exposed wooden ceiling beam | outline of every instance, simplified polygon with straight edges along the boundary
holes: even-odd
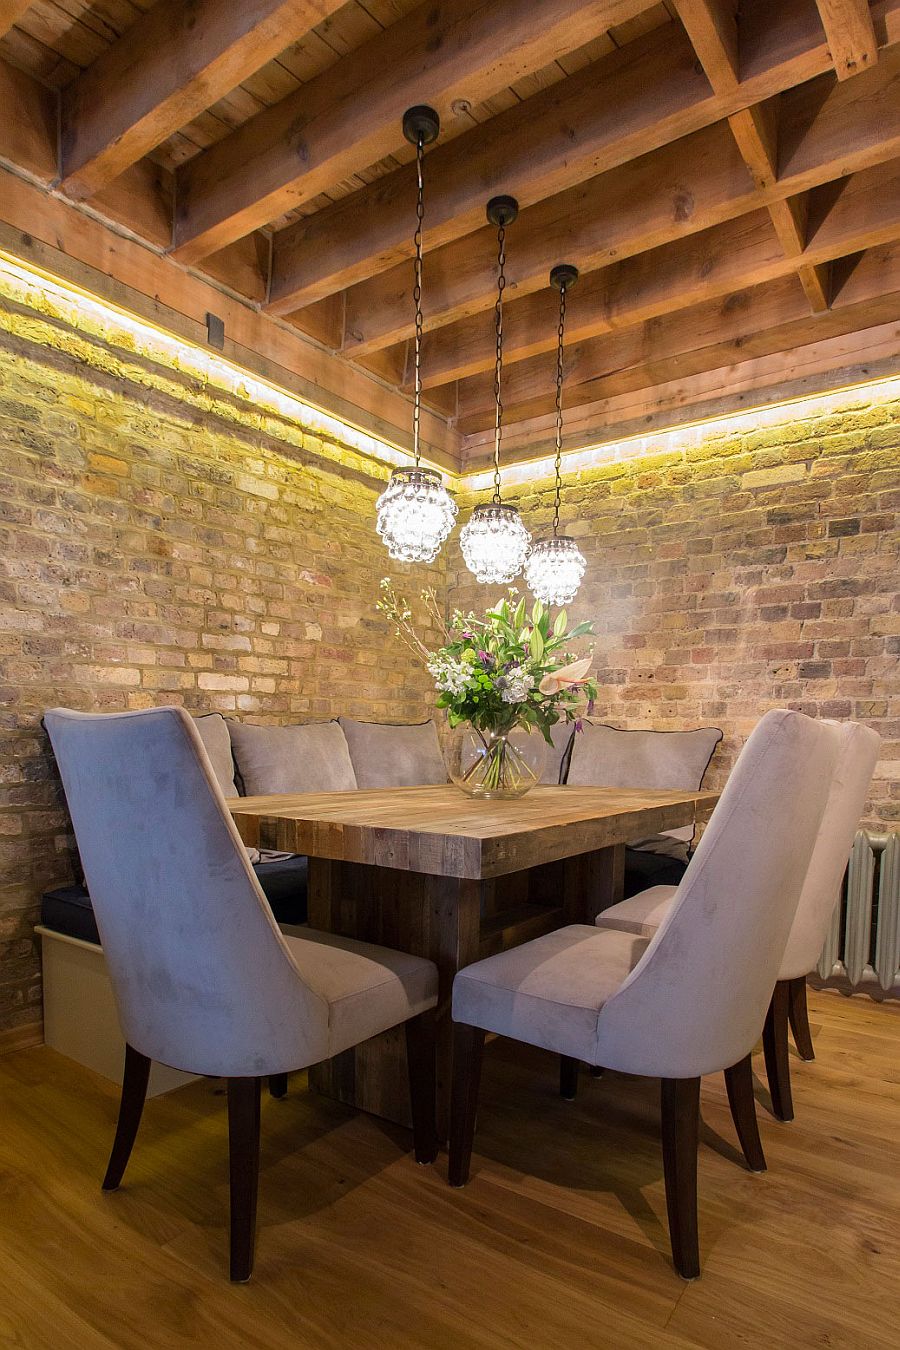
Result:
[[[673,311],[787,275],[797,267],[796,256],[786,254],[764,210],[757,211],[584,276],[567,300],[567,337],[572,343],[661,317]],[[900,237],[900,163],[893,162],[861,172],[841,182],[837,192],[828,184],[809,197],[812,212],[804,265],[817,266]],[[423,372],[426,389],[491,369],[491,325],[478,318],[437,331],[426,338]],[[511,303],[504,314],[504,354],[509,367],[521,360],[553,351],[556,343],[556,310],[548,290]],[[547,375],[542,367],[536,377],[542,381]],[[803,231],[807,231],[805,202]]]
[[[686,30],[699,59],[715,92],[720,95],[728,93],[736,87],[740,78],[739,43],[735,0],[674,0],[674,7]]]
[[[890,322],[765,356],[742,360],[740,353],[728,364],[699,374],[678,376],[643,389],[571,408],[567,413],[563,441],[564,451],[614,443],[629,437],[640,437],[715,417],[742,414],[772,404],[844,388],[900,373],[900,322]],[[504,436],[504,459],[508,465],[552,456],[556,413],[552,412],[508,423]],[[464,472],[484,471],[493,461],[493,429],[462,438]]]
[[[796,114],[804,117],[802,132],[789,139],[780,177],[766,190],[756,188],[726,124],[715,125],[522,212],[508,234],[508,277],[519,297],[545,287],[550,264],[565,259],[588,271],[693,232],[900,154],[900,46],[864,77],[867,99],[847,98],[848,87],[826,75],[812,112],[808,85],[782,95],[782,118],[792,126]],[[495,287],[495,236],[490,227],[429,254],[425,309],[426,330],[490,309]],[[345,351],[361,354],[387,346],[410,335],[410,311],[406,268],[396,268],[347,290]]]
[[[61,131],[61,188],[75,200],[89,197],[186,124],[339,7],[341,0],[192,0],[158,0],[136,23],[63,91]]]
[[[0,0],[0,38],[6,35],[18,22],[30,7],[33,0]]]
[[[0,167],[0,247],[195,343],[205,343],[205,314],[211,311],[224,319],[226,335],[225,357],[360,428],[407,449],[411,448],[411,404],[407,397],[306,340],[286,325],[268,317],[140,243],[108,228],[82,207],[52,195],[24,177]],[[444,419],[424,409],[425,458],[453,470],[459,439]]]
[[[828,312],[811,316],[798,281],[792,277],[776,284],[738,293],[726,305],[698,306],[647,327],[634,337],[628,350],[608,339],[600,339],[569,355],[573,378],[566,380],[565,404],[572,407],[658,384],[673,378],[718,368],[731,362],[787,350],[826,338],[900,319],[900,243],[862,257]],[[534,380],[507,387],[507,410],[512,421],[546,412],[553,406],[552,382],[546,392],[536,397]],[[464,435],[484,430],[491,424],[491,408],[472,408],[461,385],[458,426]],[[622,363],[610,366],[618,351]]]
[[[493,190],[511,191],[525,207],[729,115],[749,104],[775,104],[775,94],[831,69],[829,53],[816,12],[808,0],[758,0],[754,8],[766,14],[766,26],[751,32],[747,44],[753,75],[721,95],[712,93],[684,34],[670,26],[660,29],[490,120],[481,127],[429,152],[426,245],[432,250],[478,229],[483,222],[484,198]],[[408,166],[274,235],[271,310],[281,314],[385,271],[410,255],[410,222],[414,199],[414,170]],[[900,38],[900,4],[887,0],[883,37]]]
[[[426,243],[430,250],[483,226],[486,196],[494,189],[515,195],[523,207],[716,120],[720,112],[684,35],[669,24],[618,50],[428,153]],[[330,207],[275,233],[270,311],[283,314],[381,271],[411,255],[411,223],[414,219],[415,166],[410,164]]]
[[[677,7],[712,86],[718,92],[733,88],[738,71],[738,29],[731,0],[676,0]],[[729,117],[729,126],[748,169],[760,192],[766,192],[778,179],[780,100],[770,99],[765,103],[749,107]],[[805,217],[798,207],[803,198],[770,202],[768,210],[787,257],[801,257],[805,246]],[[830,289],[828,264],[817,266],[798,262],[797,275],[812,311],[817,314],[829,308]]]
[[[193,261],[265,224],[402,147],[401,114],[412,104],[427,102],[447,117],[455,100],[463,98],[475,104],[643,9],[646,0],[543,0],[538,23],[532,0],[446,0],[440,6],[428,1],[305,85],[181,167],[178,174],[174,251],[181,261]]]
[[[868,0],[816,0],[817,5],[832,55],[835,72],[839,79],[846,79],[861,72],[877,60],[878,50],[871,11]]]

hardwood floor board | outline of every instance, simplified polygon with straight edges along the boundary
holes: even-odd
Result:
[[[809,999],[817,1061],[792,1060],[796,1120],[786,1125],[769,1115],[761,1055],[754,1058],[761,1133],[770,1171],[753,1176],[741,1165],[721,1075],[703,1079],[699,1180],[702,1279],[686,1286],[671,1269],[658,1131],[658,1086],[622,1075],[582,1076],[574,1104],[559,1099],[554,1057],[498,1039],[488,1043],[472,1182],[460,1192],[446,1186],[446,1156],[430,1169],[415,1166],[408,1132],[309,1092],[304,1074],[292,1075],[285,1100],[263,1099],[258,1261],[252,1284],[232,1287],[227,1280],[227,1125],[222,1083],[203,1079],[149,1103],[123,1188],[111,1196],[98,1189],[114,1129],[117,1089],[42,1047],[0,1058],[0,1344],[20,1350],[145,1350],[145,1346],[329,1350],[556,1349],[563,1344],[595,1350],[720,1350],[721,1346],[879,1350],[895,1345],[900,1306],[896,1273],[900,1266],[897,1054],[900,1008],[827,993]]]

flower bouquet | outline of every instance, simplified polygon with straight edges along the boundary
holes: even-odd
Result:
[[[593,656],[577,657],[570,648],[574,640],[593,633],[593,624],[584,621],[567,631],[567,613],[563,609],[552,619],[550,610],[537,600],[529,612],[514,588],[481,617],[456,610],[446,623],[432,589],[421,592],[430,622],[445,638],[443,645],[431,651],[417,634],[408,602],[396,593],[390,579],[384,578],[378,609],[394,624],[396,634],[433,677],[438,693],[437,706],[445,709],[452,734],[446,755],[449,774],[457,785],[472,796],[511,797],[521,796],[541,778],[546,744],[552,745],[552,727],[561,721],[579,723],[581,711],[589,712],[598,689],[589,672]]]

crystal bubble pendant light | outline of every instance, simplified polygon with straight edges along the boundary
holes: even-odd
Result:
[[[519,574],[525,561],[531,539],[517,508],[502,502],[501,493],[500,458],[503,423],[503,408],[501,392],[503,349],[503,294],[506,286],[505,265],[505,235],[507,226],[514,221],[518,213],[518,204],[513,197],[500,196],[490,199],[487,208],[487,219],[498,229],[498,289],[495,310],[495,389],[494,488],[492,502],[475,507],[459,538],[466,565],[480,583],[508,584]]]
[[[417,192],[413,299],[415,310],[413,432],[414,465],[394,469],[386,489],[377,500],[377,530],[393,559],[409,563],[433,561],[454,525],[458,509],[438,470],[422,466],[420,451],[421,379],[421,351],[423,331],[422,298],[424,194],[424,147],[438,138],[440,123],[438,113],[425,105],[408,109],[403,119],[404,137],[416,146]]]
[[[552,536],[535,544],[525,562],[525,580],[534,596],[549,605],[565,605],[574,600],[586,570],[586,562],[573,537],[559,534],[561,495],[561,455],[563,422],[562,403],[564,342],[567,292],[579,277],[578,269],[568,264],[560,264],[552,269],[549,282],[560,291],[557,353],[556,398],[555,498]]]

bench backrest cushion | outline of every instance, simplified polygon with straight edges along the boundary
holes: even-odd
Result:
[[[360,789],[445,784],[448,779],[434,722],[398,725],[363,722],[341,716],[339,722],[347,742],[357,784]]]
[[[345,736],[337,721],[281,726],[262,726],[229,720],[228,726],[241,787],[245,795],[355,790],[358,786]]]
[[[234,797],[239,795],[236,782],[231,740],[226,719],[219,713],[211,713],[194,717],[194,722],[211,764],[219,786],[226,797]]]

